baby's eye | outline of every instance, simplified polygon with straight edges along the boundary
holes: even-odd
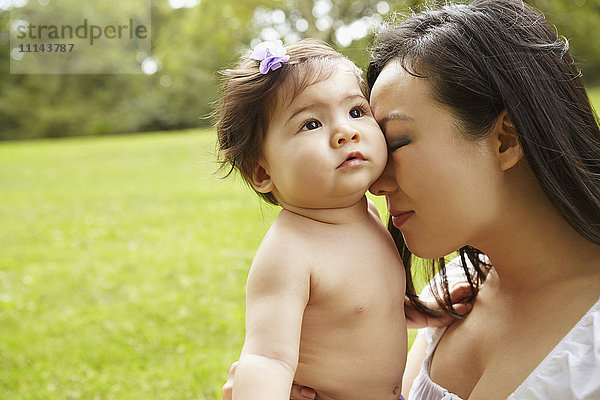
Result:
[[[364,111],[362,108],[358,107],[353,109],[349,112],[350,117],[353,118],[359,118],[363,116],[364,115]]]
[[[313,130],[318,128],[322,126],[320,122],[316,120],[310,120],[306,122],[305,122],[302,127],[302,130]]]

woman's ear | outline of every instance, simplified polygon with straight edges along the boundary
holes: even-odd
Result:
[[[506,110],[503,110],[498,117],[493,130],[493,137],[495,141],[496,152],[496,156],[498,160],[501,171],[507,171],[516,165],[523,157],[523,152],[517,132],[511,118]]]
[[[257,165],[252,174],[251,180],[251,184],[255,190],[261,193],[268,193],[272,192],[274,188],[274,184],[269,174],[264,166],[261,160]]]

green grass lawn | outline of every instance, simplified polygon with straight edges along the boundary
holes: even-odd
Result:
[[[243,341],[244,289],[247,271],[256,248],[278,210],[263,203],[237,178],[219,180],[214,177],[214,131],[197,131],[129,136],[0,143],[0,399],[219,399],[230,363],[237,358]],[[600,109],[600,89],[589,93]],[[385,210],[382,198],[377,199],[378,208]]]
[[[212,131],[192,131],[183,133],[11,143],[0,143],[0,368],[0,399],[218,399],[230,362],[238,357],[243,338],[244,288],[247,270],[253,255],[276,210],[262,204],[238,179],[219,181],[209,173],[215,170]]]

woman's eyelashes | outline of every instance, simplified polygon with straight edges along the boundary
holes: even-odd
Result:
[[[411,143],[411,141],[409,137],[405,135],[400,135],[398,136],[386,137],[389,152],[393,152]]]

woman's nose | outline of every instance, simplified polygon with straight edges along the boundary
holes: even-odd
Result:
[[[357,130],[352,128],[349,126],[340,126],[335,132],[332,136],[331,143],[334,148],[338,148],[352,142],[356,143],[360,142],[361,138],[360,134]]]
[[[383,172],[377,180],[373,183],[369,189],[370,192],[374,195],[382,196],[390,194],[398,189],[398,185],[395,176],[393,172],[393,168],[392,161],[389,159]]]

